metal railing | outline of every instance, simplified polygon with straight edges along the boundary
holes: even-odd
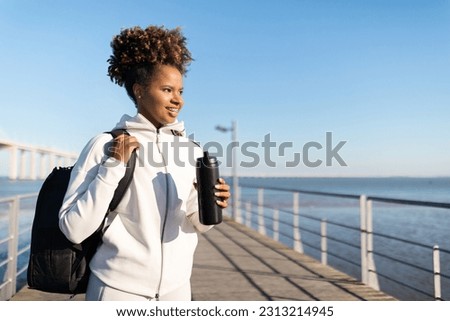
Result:
[[[21,221],[21,213],[24,212],[22,208],[24,203],[33,202],[28,206],[29,212],[34,208],[34,203],[37,197],[37,193],[4,198],[0,199],[0,206],[3,206],[0,210],[0,217],[6,218],[6,224],[1,225],[7,227],[0,237],[0,249],[5,249],[5,252],[1,250],[0,253],[7,254],[0,256],[0,271],[2,272],[0,282],[0,300],[8,300],[16,293],[18,284],[17,281],[19,277],[26,277],[27,264],[20,264],[19,259],[24,256],[29,252],[30,246],[29,237],[31,233],[32,218],[28,217]],[[27,257],[23,257],[23,261],[26,261]],[[25,239],[21,243],[21,238]]]
[[[238,215],[233,219],[256,229],[262,234],[270,236],[277,241],[291,240],[292,247],[299,252],[304,253],[306,248],[318,252],[320,261],[324,264],[330,264],[330,258],[341,261],[359,270],[359,277],[362,282],[376,289],[380,289],[379,279],[382,278],[432,299],[443,300],[442,289],[442,281],[449,283],[450,276],[442,272],[442,266],[448,269],[448,265],[442,265],[441,255],[450,255],[450,250],[441,248],[436,244],[431,245],[413,241],[394,235],[374,231],[373,224],[373,202],[420,206],[445,209],[450,209],[450,204],[446,203],[427,202],[344,194],[318,192],[284,188],[267,187],[263,188],[250,185],[240,185],[241,188],[257,190],[256,200],[240,199]],[[4,257],[0,256],[0,277],[0,300],[8,300],[17,292],[17,280],[25,274],[27,269],[27,257],[19,264],[19,257],[26,255],[30,248],[29,237],[31,233],[32,217],[27,217],[21,224],[20,220],[23,204],[27,202],[35,202],[38,194],[35,193],[0,199],[0,219],[6,215],[8,222],[6,236],[0,233],[0,255],[6,246],[8,254]],[[335,220],[320,218],[300,210],[300,194],[314,195],[319,197],[347,199],[357,202],[359,209],[359,225]],[[380,260],[385,260],[396,265],[403,265],[430,275],[434,286],[434,292],[430,293],[419,287],[413,286],[406,282],[376,270],[375,257]],[[374,249],[374,238],[380,241],[385,240],[417,247],[430,252],[431,264],[432,268],[428,268],[406,261],[392,253],[387,253]],[[270,205],[278,203],[264,198],[265,190],[292,194],[290,206],[281,207]],[[344,246],[355,252],[359,252],[359,260],[354,260],[350,257],[338,252],[331,251],[331,244]],[[358,234],[358,242],[341,237],[350,233]],[[331,228],[340,229],[341,233],[328,233]],[[305,224],[307,221],[316,222],[315,228]],[[34,204],[28,204],[29,213],[34,209]],[[25,241],[19,242],[21,237],[25,237]]]
[[[240,184],[241,189],[258,190],[247,200],[244,196],[250,194],[240,192],[239,209],[235,220],[257,230],[262,234],[272,237],[275,241],[290,240],[289,246],[303,254],[305,248],[318,253],[318,259],[324,264],[329,264],[329,256],[359,270],[358,280],[380,291],[380,278],[430,299],[443,300],[442,291],[442,281],[450,282],[450,276],[441,272],[441,256],[450,254],[450,250],[442,249],[436,244],[425,244],[394,235],[374,231],[373,224],[373,202],[444,209],[450,209],[450,204],[369,196],[320,192],[278,187],[263,187]],[[312,195],[316,197],[336,198],[352,200],[359,209],[359,224],[350,224],[342,221],[319,218],[315,215],[309,215],[305,208],[300,215],[299,194]],[[434,288],[431,292],[401,279],[399,274],[392,276],[376,270],[375,258],[379,260],[388,261],[390,265],[401,266],[409,270],[414,269],[429,276]],[[374,237],[380,242],[395,242],[406,246],[419,248],[429,253],[431,268],[422,266],[416,263],[407,261],[401,256],[397,256],[394,249],[403,247],[396,245],[388,253],[378,250],[374,250]],[[291,204],[283,204],[283,206],[272,206],[278,202],[265,198],[265,190],[269,191],[292,193],[292,199]],[[329,243],[337,244],[347,247],[349,252],[359,252],[359,260],[354,260],[338,252],[330,252]],[[350,233],[359,233],[357,241],[341,237]],[[341,232],[331,236],[326,232],[331,226]],[[310,227],[307,221],[315,222],[315,228]]]

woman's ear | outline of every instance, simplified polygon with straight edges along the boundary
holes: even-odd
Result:
[[[140,99],[142,95],[142,86],[136,83],[135,83],[132,88],[133,90],[134,95],[136,99]]]

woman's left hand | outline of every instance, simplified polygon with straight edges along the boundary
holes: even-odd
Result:
[[[220,198],[220,200],[216,200],[216,202],[219,206],[223,208],[227,208],[228,206],[228,200],[231,196],[230,190],[230,186],[227,184],[223,178],[219,178],[218,180],[218,184],[214,185],[216,190],[215,195]]]

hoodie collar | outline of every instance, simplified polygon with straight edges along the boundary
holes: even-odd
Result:
[[[131,129],[135,130],[148,131],[156,133],[158,132],[176,136],[185,136],[185,131],[184,122],[176,120],[176,121],[170,124],[163,126],[158,130],[152,123],[141,114],[137,113],[134,117],[130,116],[126,114],[122,116],[121,120],[117,123],[114,129]]]

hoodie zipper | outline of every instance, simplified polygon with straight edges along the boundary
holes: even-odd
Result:
[[[164,260],[164,256],[163,243],[167,219],[168,218],[169,196],[169,187],[168,183],[169,183],[167,175],[167,163],[163,153],[161,150],[159,145],[160,141],[160,129],[157,129],[157,135],[156,144],[159,152],[162,158],[162,160],[164,164],[164,168],[166,184],[166,200],[164,217],[162,229],[160,242],[161,250],[161,261],[160,278],[159,283],[155,297],[156,301],[159,301],[159,294],[162,282],[163,274]]]

